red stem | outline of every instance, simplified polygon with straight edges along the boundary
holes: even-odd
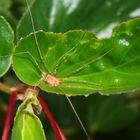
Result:
[[[13,117],[14,108],[16,101],[16,91],[13,91],[10,97],[9,103],[8,106],[8,110],[7,111],[5,120],[4,125],[2,136],[2,139],[0,140],[8,140],[9,133],[11,125],[11,124]]]
[[[47,117],[51,125],[55,135],[56,139],[57,140],[66,140],[66,138],[59,126],[52,115],[49,109],[49,108],[41,96],[39,94],[38,98],[41,105],[45,114]]]

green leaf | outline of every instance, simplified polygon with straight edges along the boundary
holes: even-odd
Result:
[[[37,99],[35,94],[32,90],[28,92],[28,96],[27,97],[24,101],[19,107],[16,114],[12,131],[12,140],[28,140],[26,139],[33,140],[44,140],[46,139],[45,136],[42,125],[39,119],[34,113],[33,107],[40,108],[40,105],[38,99]]]
[[[109,132],[121,129],[122,128],[126,127],[136,120],[137,116],[138,118],[138,113],[137,109],[133,107],[134,106],[130,104],[132,103],[127,104],[126,101],[126,99],[122,96],[119,95],[115,96],[110,96],[110,98],[107,97],[106,99],[101,102],[98,108],[97,106],[98,110],[95,114],[95,120],[89,123],[92,124],[91,130],[93,131],[102,132]]]
[[[99,33],[101,30],[108,31],[109,26],[110,28],[115,25],[119,22],[124,21],[131,18],[136,16],[140,16],[138,9],[140,8],[140,1],[138,0],[133,0],[133,2],[129,0],[121,1],[123,0],[87,0],[40,0],[35,0],[35,1],[31,6],[31,10],[35,24],[36,30],[40,30],[41,29],[46,31],[63,32],[74,29],[85,29],[94,31]],[[22,37],[32,32],[32,27],[30,17],[28,12],[27,10],[21,19],[18,25],[18,37]],[[138,10],[137,14],[133,14],[137,12]]]
[[[5,10],[9,9],[12,3],[11,0],[1,0],[0,3],[0,11],[1,9]]]
[[[4,18],[5,17],[1,17],[0,15],[0,77],[4,75],[8,70],[11,64],[11,57],[13,49],[14,43],[14,35],[13,31],[8,23]]]
[[[75,96],[70,98],[72,102],[72,103],[77,111],[79,116],[86,128],[89,133],[89,135],[92,135],[94,131],[95,133],[102,132],[106,133],[107,132],[117,131],[124,128],[128,128],[128,125],[130,125],[135,122],[138,117],[139,119],[138,112],[138,106],[135,101],[129,101],[127,96],[125,95],[130,96],[129,94],[125,94],[110,96],[102,96],[98,94],[93,94],[86,98],[83,96]],[[83,135],[82,134],[84,135],[79,123],[76,119],[74,114],[69,105],[65,99],[65,96],[61,96],[53,94],[43,94],[44,99],[46,99],[46,101],[53,112],[53,114],[59,122],[58,122],[61,127],[64,131],[68,138],[71,139],[67,136],[73,135],[71,134],[76,135],[77,131],[82,132],[79,134]],[[63,120],[65,119],[61,116],[67,116],[67,119]],[[74,121],[75,123],[71,125],[71,121],[72,123]],[[46,123],[45,120],[43,124]],[[57,109],[56,111],[56,107],[57,105]],[[60,113],[58,113],[58,109]]]
[[[63,34],[48,33],[41,31],[36,34],[38,44],[37,46],[35,42],[34,35],[32,34],[21,40],[18,44],[15,50],[13,57],[13,68],[15,72],[20,79],[27,84],[34,85],[38,85],[42,89],[48,92],[58,93],[72,95],[85,95],[97,92],[104,94],[111,94],[125,92],[132,90],[140,89],[140,73],[139,69],[140,58],[139,54],[140,50],[139,47],[140,25],[140,18],[122,23],[115,28],[111,37],[104,39],[97,39],[94,34],[86,31],[70,31]],[[49,79],[48,74],[56,77],[59,81],[59,85],[52,85],[45,79]]]

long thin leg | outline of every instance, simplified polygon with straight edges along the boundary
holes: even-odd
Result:
[[[34,36],[37,49],[42,62],[44,66],[48,72],[49,73],[50,73],[47,65],[46,64],[41,52],[41,51],[38,41],[36,34],[36,32],[33,18],[30,7],[28,1],[29,0],[26,0],[27,7],[29,12],[30,17],[33,30],[33,32]]]
[[[82,36],[80,41],[73,47],[66,52],[60,57],[56,63],[54,72],[56,76],[57,72],[57,70],[61,62],[65,57],[65,56],[76,49],[76,47],[78,47],[80,43],[80,42],[84,37],[86,33],[85,32]]]
[[[27,52],[21,52],[13,54],[13,55],[17,56],[15,55],[19,56],[17,55],[27,54],[31,57],[33,61],[32,61],[37,69],[38,69],[41,74],[43,73],[43,71],[40,67],[37,62],[33,56],[30,52],[26,51]]]
[[[70,106],[72,109],[75,115],[83,130],[88,140],[91,140],[90,136],[89,136],[87,131],[79,116],[76,110],[68,96],[65,94],[64,90],[59,87],[60,90],[64,93],[67,100],[70,105]]]

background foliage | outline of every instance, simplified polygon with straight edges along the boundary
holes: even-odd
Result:
[[[99,37],[105,37],[110,36],[112,27],[120,22],[140,16],[140,0],[128,0],[124,1],[118,0],[75,0],[30,0],[32,7],[31,9],[35,23],[36,30],[42,29],[46,31],[64,32],[73,29],[85,29],[96,32]],[[135,94],[130,93],[121,95],[107,96],[103,96],[95,94],[88,97],[72,97],[71,99],[80,116],[88,130],[90,134],[98,140],[103,139],[114,139],[140,140],[140,118],[139,120],[140,113],[139,109],[140,105],[139,102],[140,94],[138,90]],[[79,139],[84,140],[85,138],[82,130],[65,97],[56,95],[48,94],[43,94],[44,98],[48,103],[55,117],[60,125],[63,129],[69,139]],[[12,26],[15,31],[16,36],[17,40],[21,37],[26,35],[32,31],[29,15],[26,10],[27,8],[25,1],[21,0],[0,0],[0,15],[5,16]],[[6,110],[8,96],[0,92],[0,125],[2,129],[3,118]],[[10,85],[14,85],[19,82],[12,70],[11,70],[0,80]],[[49,140],[53,139],[52,130],[48,128],[50,127],[45,117],[42,114],[41,119],[45,129],[46,135]]]

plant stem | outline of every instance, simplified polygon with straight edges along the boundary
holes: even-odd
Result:
[[[13,91],[10,96],[10,98],[8,108],[6,115],[4,126],[3,132],[2,135],[2,139],[0,140],[8,140],[9,132],[11,124],[13,118],[13,114],[14,108],[16,101],[16,91]]]
[[[55,134],[56,140],[66,140],[66,138],[62,131],[55,120],[50,111],[49,108],[41,96],[39,94],[38,99],[39,101],[43,109],[43,110],[49,121]]]
[[[7,85],[2,83],[1,81],[0,83],[0,91],[2,91],[9,94],[11,93],[11,87],[7,86]]]

